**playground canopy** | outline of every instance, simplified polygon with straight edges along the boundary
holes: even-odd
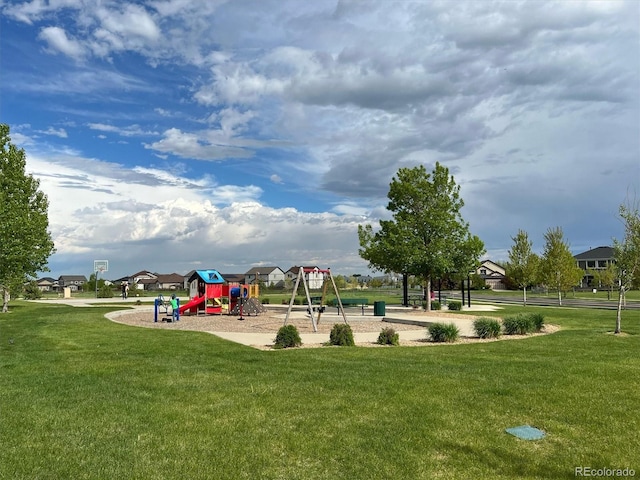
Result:
[[[212,269],[208,270],[197,270],[191,275],[189,279],[189,283],[197,279],[201,279],[204,283],[209,284],[221,284],[225,283],[225,281],[221,274],[217,270]]]

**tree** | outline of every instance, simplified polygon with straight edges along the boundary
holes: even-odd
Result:
[[[546,242],[540,267],[540,272],[543,283],[549,287],[557,288],[559,305],[562,305],[562,293],[577,285],[583,277],[584,273],[582,269],[578,267],[576,262],[569,249],[569,244],[565,242],[562,229],[559,227],[554,228],[550,228],[544,236]]]
[[[611,298],[611,293],[615,284],[616,286],[617,273],[615,265],[613,263],[609,263],[606,268],[592,269],[587,269],[587,274],[593,276],[593,285],[598,288],[607,288],[607,297],[609,301]]]
[[[0,290],[3,300],[2,313],[7,312],[11,292],[20,290],[26,281],[34,277],[37,271],[48,271],[46,266],[49,257],[55,250],[48,228],[48,199],[39,189],[39,181],[32,176],[25,173],[26,159],[24,150],[16,148],[11,142],[9,135],[9,125],[0,124]]]
[[[621,312],[626,292],[633,284],[640,272],[640,217],[638,207],[629,205],[621,205],[619,212],[624,224],[624,237],[622,241],[614,239],[613,242],[615,265],[617,273],[619,289],[619,294],[615,334],[621,333]]]
[[[424,281],[425,299],[429,311],[431,281],[453,271],[466,274],[476,266],[479,258],[484,252],[484,244],[478,237],[470,235],[468,224],[462,218],[460,211],[464,204],[459,193],[459,188],[446,167],[436,163],[433,172],[428,173],[425,167],[400,168],[390,184],[388,210],[392,213],[393,219],[380,221],[380,229],[374,233],[371,225],[359,226],[360,254],[372,269],[418,276]]]
[[[526,293],[527,287],[534,283],[538,275],[538,270],[540,259],[532,250],[533,243],[529,240],[528,235],[525,231],[519,230],[516,236],[512,238],[514,244],[509,252],[509,261],[506,266],[506,276],[519,288],[523,289],[523,305],[526,306],[527,302]]]

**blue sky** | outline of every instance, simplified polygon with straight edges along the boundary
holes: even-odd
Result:
[[[163,273],[184,273],[195,268],[215,268],[225,273],[240,273],[254,266],[314,264],[345,274],[369,272],[358,253],[357,225],[384,219],[388,184],[399,167],[422,164],[431,170],[437,160],[451,169],[465,202],[463,216],[487,247],[487,258],[503,262],[519,228],[526,231],[540,252],[546,230],[560,225],[575,254],[623,236],[617,206],[637,197],[640,184],[640,3],[635,1],[412,2],[408,1],[223,1],[155,0],[132,2],[100,0],[0,1],[0,121],[10,125],[12,142],[26,150],[28,171],[38,177],[50,201],[49,220],[57,252],[50,260],[51,275],[91,273],[94,259],[109,259],[111,279],[145,269]]]

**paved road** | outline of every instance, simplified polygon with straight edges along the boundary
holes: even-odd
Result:
[[[611,300],[595,299],[585,299],[563,298],[562,302],[562,306],[576,308],[591,308],[617,310],[617,297]],[[471,305],[477,302],[484,303],[522,305],[522,297],[505,295],[501,295],[497,292],[493,294],[474,295],[472,291],[471,298]],[[527,296],[527,305],[548,306],[558,306],[558,298],[550,295],[549,297]],[[640,302],[636,301],[626,301],[626,309],[636,310],[640,309]],[[461,299],[461,292],[447,292],[447,298]]]

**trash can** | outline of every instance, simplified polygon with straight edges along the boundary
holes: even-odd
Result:
[[[375,301],[374,304],[374,316],[385,316],[386,304],[384,301]]]

